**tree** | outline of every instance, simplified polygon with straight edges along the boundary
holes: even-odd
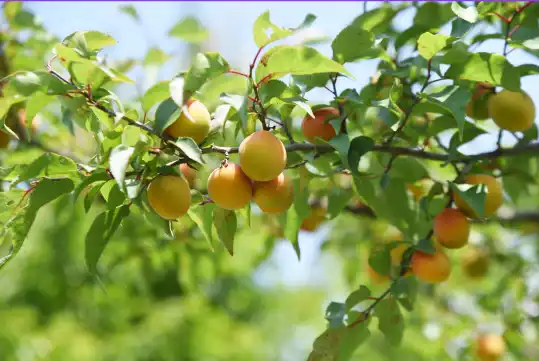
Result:
[[[408,359],[450,359],[442,346],[419,341],[422,326],[434,318],[448,327],[445,337],[463,336],[463,341],[448,348],[454,359],[496,360],[509,352],[516,359],[533,359],[539,352],[520,330],[537,326],[537,315],[521,306],[537,297],[530,279],[538,274],[534,266],[538,250],[515,252],[505,236],[514,233],[530,246],[539,234],[538,192],[539,144],[535,105],[522,86],[521,78],[538,74],[537,63],[513,65],[509,55],[516,49],[536,58],[539,5],[531,3],[384,4],[361,14],[332,40],[330,57],[307,45],[283,45],[278,42],[311,25],[316,16],[309,14],[297,28],[285,28],[271,22],[269,11],[260,15],[252,27],[257,50],[246,73],[233,69],[218,52],[198,52],[189,69],[166,81],[159,81],[137,99],[125,100],[114,92],[118,84],[134,82],[125,74],[136,62],[109,64],[100,55],[103,48],[116,44],[112,36],[96,31],[78,31],[60,40],[50,36],[21,3],[6,2],[3,9],[9,28],[2,36],[2,166],[1,219],[3,230],[1,270],[11,284],[3,297],[20,313],[6,314],[32,342],[30,349],[48,355],[49,359],[118,359],[119,355],[132,360],[245,359],[281,359],[273,345],[288,342],[302,313],[316,314],[324,296],[311,290],[273,292],[260,290],[250,276],[285,238],[301,260],[299,233],[314,231],[326,221],[332,231],[323,249],[339,258],[350,295],[327,305],[324,330],[315,338],[309,354],[297,356],[308,361],[379,359],[372,351]],[[346,65],[372,59],[379,59],[378,72],[363,89],[338,89],[341,78],[354,78]],[[169,33],[195,45],[208,35],[196,18],[184,18]],[[10,328],[0,332],[0,348],[9,360],[16,360],[24,343]],[[460,148],[482,136],[497,139],[496,149],[468,155]],[[396,31],[391,22],[412,6],[416,9],[412,27],[403,32]],[[493,38],[502,41],[501,54],[473,51],[476,46]],[[311,104],[309,91],[324,88],[333,96],[329,104]],[[479,315],[498,315],[502,330],[482,329]],[[168,55],[154,48],[144,61],[160,63]],[[457,295],[478,293],[468,307],[459,307]],[[269,312],[288,314],[278,325],[266,320]],[[29,335],[35,327],[50,340],[41,344]],[[136,9],[125,5],[122,10],[137,19]],[[439,30],[450,25],[450,36]],[[484,241],[470,242],[476,235]]]

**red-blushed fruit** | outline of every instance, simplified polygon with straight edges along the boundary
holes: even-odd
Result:
[[[434,254],[430,254],[419,251],[414,252],[411,259],[411,266],[413,274],[419,279],[424,282],[431,283],[440,283],[446,281],[449,277],[451,273],[451,264],[449,258],[438,245]]]
[[[470,234],[470,228],[469,221],[463,213],[457,209],[449,208],[445,208],[435,217],[433,231],[434,229],[434,235],[440,245],[450,249],[456,249],[464,247],[468,243],[468,239]]]
[[[239,152],[240,164],[243,171],[252,181],[269,181],[278,177],[283,171],[286,165],[287,159],[287,154],[283,143],[269,131],[263,130],[252,133],[240,143]]]
[[[300,228],[305,231],[313,232],[324,222],[327,211],[325,207],[319,205],[315,205],[311,207],[311,213],[304,219]]]
[[[191,188],[194,186],[196,178],[197,171],[189,166],[189,165],[185,163],[181,163],[179,167],[180,172],[182,173],[188,182],[188,183]]]
[[[500,183],[492,176],[484,174],[473,174],[465,178],[465,183],[473,185],[483,184],[487,186],[487,193],[484,210],[484,218],[488,217],[497,211],[497,210],[501,205],[503,201],[503,189]],[[480,218],[478,214],[454,191],[453,195],[456,206],[469,218]]]
[[[149,185],[147,191],[147,198],[150,205],[155,212],[164,219],[173,220],[178,218],[187,213],[191,202],[191,195],[189,186],[186,180],[180,176],[170,175],[161,175],[153,179]]]
[[[234,210],[243,208],[249,203],[253,195],[253,190],[251,181],[244,173],[239,165],[229,162],[227,166],[216,168],[209,176],[207,184],[208,195],[215,204],[221,208],[229,210]]]
[[[486,335],[481,335],[477,338],[475,352],[476,350],[476,355],[480,361],[498,361],[503,355],[506,351],[506,345],[505,341],[503,337],[495,334],[484,334]]]
[[[292,205],[294,197],[294,191],[293,184],[285,173],[281,173],[278,177],[272,180],[264,182],[254,182],[253,189],[253,200],[264,213],[277,214],[284,212]]]
[[[321,108],[313,112],[314,118],[308,115],[303,119],[302,126],[302,133],[309,142],[316,143],[316,136],[328,141],[337,135],[333,126],[329,122],[329,120],[339,118],[339,112],[336,108],[326,107],[325,108]]]
[[[182,109],[181,113],[177,120],[173,123],[165,130],[167,134],[174,138],[185,137],[191,138],[198,144],[202,142],[209,133],[210,130],[211,116],[206,107],[199,100],[190,99]]]

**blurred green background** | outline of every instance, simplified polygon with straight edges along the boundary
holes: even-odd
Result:
[[[211,252],[199,231],[188,218],[177,224],[177,239],[170,239],[143,214],[129,216],[110,242],[100,262],[102,278],[98,281],[88,273],[84,261],[84,236],[99,210],[93,207],[87,215],[82,201],[74,204],[70,197],[63,197],[40,211],[29,238],[17,258],[0,272],[0,361],[113,361],[290,361],[305,360],[316,336],[325,329],[324,310],[330,301],[343,301],[349,293],[364,282],[378,292],[385,290],[384,285],[373,284],[366,271],[366,259],[372,245],[387,238],[392,229],[384,222],[343,214],[313,233],[300,232],[302,258],[299,262],[288,241],[279,238],[276,226],[263,217],[254,217],[251,228],[243,227],[236,238],[234,258],[221,247]],[[203,3],[34,2],[24,5],[46,29],[37,38],[51,44],[77,30],[100,30],[118,39],[118,45],[104,51],[110,61],[143,60],[126,72],[138,85],[120,87],[117,93],[123,99],[135,98],[156,82],[187,68],[195,51],[220,51],[236,69],[245,71],[256,49],[251,32],[253,21],[268,8],[275,23],[290,27],[298,24],[308,12],[318,15],[315,28],[289,41],[294,42],[326,36],[331,38],[363,11],[376,8],[380,3],[340,2],[314,3]],[[493,225],[474,228],[472,244],[490,246],[503,256],[493,262],[487,278],[474,282],[464,276],[460,267],[461,253],[453,253],[454,274],[448,282],[434,288],[424,285],[416,310],[407,316],[407,327],[402,348],[391,348],[377,332],[358,351],[353,360],[377,361],[388,360],[416,361],[457,359],[466,350],[479,330],[505,331],[512,341],[509,359],[530,360],[539,358],[537,343],[538,302],[537,227],[509,231]],[[166,33],[185,16],[195,16],[208,31],[208,39],[194,46],[170,37]],[[341,88],[365,86],[376,71],[377,60],[369,60],[348,67],[357,79],[342,81]],[[492,150],[496,139],[481,137],[465,147],[471,151]],[[539,94],[535,77],[523,78],[523,86],[539,105]],[[395,20],[396,29],[406,29],[416,9],[412,6]],[[500,51],[500,40],[492,40],[481,45],[483,51]],[[530,62],[529,55],[516,51],[511,58],[515,64]],[[30,149],[23,153],[3,160],[13,163],[33,157]],[[329,95],[321,91],[311,93],[312,103],[328,101]],[[537,191],[525,201],[530,207],[539,202],[539,195]],[[41,59],[43,67],[50,50],[44,45]],[[156,60],[148,55],[150,50],[162,49]],[[330,48],[327,42],[316,46],[326,53]],[[3,19],[2,28],[9,26]]]

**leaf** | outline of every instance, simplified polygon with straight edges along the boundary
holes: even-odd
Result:
[[[171,98],[175,101],[178,106],[182,106],[187,103],[185,102],[189,99],[184,99],[184,88],[185,80],[183,76],[177,76],[171,80],[169,86],[169,90]]]
[[[367,320],[355,324],[354,326],[349,328],[345,328],[342,332],[342,336],[340,341],[338,357],[337,361],[346,361],[350,360],[354,353],[357,348],[370,336],[370,332],[368,328],[369,322]],[[358,317],[363,317],[363,315],[359,313]]]
[[[155,122],[154,129],[160,133],[164,132],[167,127],[168,127],[177,120],[181,113],[181,109],[172,98],[166,98],[158,107],[155,114]]]
[[[130,214],[129,205],[123,205],[114,209],[106,211],[98,215],[94,220],[86,236],[85,245],[85,258],[87,267],[91,273],[97,273],[97,264],[106,246],[120,225],[123,219],[127,217]]]
[[[416,159],[409,157],[397,157],[393,162],[391,170],[391,176],[395,178],[401,179],[408,183],[413,183],[417,181],[425,178],[429,176],[427,169]]]
[[[370,267],[377,273],[385,276],[390,274],[391,264],[390,253],[388,247],[380,246],[373,248],[369,256],[368,261]]]
[[[253,30],[254,40],[258,48],[260,48],[270,43],[284,38],[292,34],[292,31],[289,29],[284,29],[272,23],[270,19],[270,12],[266,11],[258,17],[255,21],[253,26]]]
[[[485,82],[494,85],[499,86],[512,91],[520,91],[520,75],[519,70],[506,60],[504,56],[498,54],[482,53],[471,54],[469,58],[464,62],[451,65],[445,74],[445,77],[462,80],[469,80],[479,82]]]
[[[217,232],[217,234],[223,244],[231,256],[235,255],[234,254],[234,239],[237,228],[237,220],[236,213],[230,210],[226,210],[218,207],[215,207],[213,211],[213,222]]]
[[[261,59],[256,69],[256,79],[260,80],[269,74],[274,74],[273,78],[282,77],[288,74],[297,75],[304,75],[322,73],[340,73],[353,77],[342,65],[326,57],[313,48],[305,46],[277,46],[267,51]]]
[[[484,217],[485,204],[487,195],[486,190],[486,185],[475,185],[464,191],[459,188],[457,184],[450,182],[449,184],[452,190],[456,193],[472,208],[475,213],[481,217]]]
[[[75,201],[77,200],[81,192],[89,185],[95,182],[110,180],[108,173],[103,169],[98,169],[96,170],[95,170],[78,185],[74,192],[74,193],[73,197]]]
[[[270,12],[266,11],[259,16],[255,21],[253,25],[253,34],[256,45],[260,48],[269,44],[275,41],[283,39],[291,35],[298,30],[306,27],[313,23],[316,18],[316,16],[312,14],[308,14],[300,26],[294,29],[286,29],[273,24],[270,19]]]
[[[424,58],[428,60],[430,59],[440,51],[458,39],[454,37],[448,36],[441,34],[437,34],[435,35],[429,32],[426,32],[421,35],[418,40],[418,50],[420,55]]]
[[[157,47],[153,47],[148,50],[144,59],[143,64],[146,66],[161,66],[171,57],[167,54],[161,49]]]
[[[142,107],[145,112],[147,112],[156,104],[165,100],[170,97],[169,87],[170,81],[162,81],[155,84],[147,90],[142,98]]]
[[[40,177],[46,176],[47,177],[72,176],[77,175],[77,165],[72,159],[53,153],[45,153],[28,165],[24,165],[19,175],[14,182],[15,184]]]
[[[72,48],[76,48],[82,51],[84,55],[89,52],[93,52],[98,51],[107,46],[111,46],[116,44],[116,40],[112,37],[106,34],[102,33],[98,31],[79,31],[71,34],[66,37],[62,42],[65,45]]]
[[[345,303],[347,312],[349,311],[357,305],[362,302],[366,300],[371,296],[371,292],[369,288],[363,285],[361,285],[358,289],[351,293],[347,298]]]
[[[172,29],[169,31],[168,35],[178,38],[189,43],[201,43],[205,41],[209,38],[209,32],[196,18],[191,16],[187,16],[174,25]]]
[[[197,145],[192,138],[178,138],[175,143],[182,151],[188,158],[200,164],[204,164],[205,163],[202,158],[202,154],[200,149]]]
[[[27,136],[30,141],[32,134],[32,126],[34,117],[43,109],[49,104],[55,100],[56,100],[56,96],[52,96],[42,93],[35,93],[27,100],[25,112]]]
[[[347,156],[350,170],[354,176],[359,176],[358,166],[362,156],[371,151],[375,144],[373,139],[365,136],[359,136],[351,140]]]
[[[0,268],[6,265],[20,250],[31,228],[40,208],[63,195],[72,191],[74,187],[73,181],[69,179],[42,179],[33,190],[28,197],[28,203],[24,211],[15,215],[6,222],[3,234],[3,239],[11,239],[12,245],[9,254],[0,259]]]
[[[128,167],[130,159],[134,152],[135,148],[126,146],[122,144],[114,148],[111,152],[109,159],[109,165],[110,171],[119,186],[120,190],[125,190],[125,174]]]
[[[470,23],[475,23],[478,19],[479,15],[477,9],[473,6],[468,7],[466,8],[462,7],[459,3],[454,1],[453,3],[452,1],[451,7],[452,11],[460,18]]]
[[[122,12],[126,14],[135,20],[135,21],[140,22],[140,18],[136,9],[133,5],[129,4],[130,5],[123,5],[119,6],[119,7],[120,12]]]
[[[218,53],[212,52],[200,53],[196,54],[191,67],[185,75],[185,81],[183,91],[183,103],[190,99],[192,95],[204,85],[208,81],[228,71],[230,67],[227,61]]]
[[[338,216],[345,207],[346,207],[353,195],[353,191],[350,189],[345,189],[338,187],[332,187],[328,194],[328,202],[327,213],[330,220]]]
[[[335,38],[332,43],[333,59],[342,64],[366,58],[375,58],[379,53],[379,49],[374,49],[374,34],[369,31],[364,29],[359,25],[352,23],[352,24],[344,28]]]
[[[308,201],[309,193],[307,187],[300,186],[300,179],[293,179],[294,189],[294,203],[287,211],[277,215],[285,237],[290,241],[294,249],[299,260],[301,256],[298,240],[299,229],[303,221],[311,212]]]
[[[213,225],[213,211],[216,207],[214,203],[209,203],[202,206],[194,207],[196,208],[191,207],[188,211],[188,215],[191,219],[199,228],[206,239],[212,251],[214,250],[213,241],[212,229]]]
[[[404,320],[398,304],[394,299],[388,299],[386,298],[378,303],[374,311],[374,317],[379,318],[379,329],[386,338],[389,343],[393,345],[398,345],[401,343],[404,331]]]
[[[345,304],[336,302],[331,302],[326,309],[325,318],[328,322],[329,329],[339,328],[344,326],[344,318],[346,315],[346,309]]]
[[[398,300],[408,311],[412,311],[417,297],[418,285],[417,279],[413,277],[401,277],[396,279],[394,283],[392,283],[390,291],[394,298]]]

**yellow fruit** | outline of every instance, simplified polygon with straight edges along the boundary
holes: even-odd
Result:
[[[207,109],[200,101],[191,99],[187,103],[182,109],[182,112],[177,120],[166,129],[167,134],[174,138],[185,137],[191,138],[198,144],[202,142],[207,136],[209,134],[211,117]]]
[[[489,118],[488,104],[488,100],[493,93],[494,87],[486,83],[478,83],[472,95],[471,99],[468,103],[466,107],[466,114],[471,118],[477,120],[485,120]]]
[[[535,106],[532,100],[526,92],[515,92],[504,90],[489,97],[488,104],[488,110],[491,117],[496,124],[502,129],[514,132],[521,131],[525,131],[533,126],[535,118]]]
[[[179,176],[171,175],[160,175],[153,180],[148,187],[147,194],[148,201],[150,205],[157,214],[163,218],[169,220],[173,220],[179,218],[187,212],[190,206],[191,200],[191,195],[189,186],[186,180]]]
[[[286,149],[280,140],[268,131],[263,130],[253,133],[243,140],[239,148],[239,152],[240,164],[243,171],[252,181],[269,181],[278,177],[283,171],[286,165],[287,157]]]
[[[180,172],[182,173],[188,182],[188,183],[191,188],[194,186],[196,178],[197,171],[189,166],[189,165],[185,163],[181,163],[179,167]]]
[[[264,182],[254,182],[253,200],[264,213],[278,214],[284,212],[292,205],[294,197],[294,190],[293,185],[289,178],[282,172],[278,177],[272,180]]]
[[[325,207],[320,206],[316,205],[311,208],[311,212],[308,217],[304,219],[300,228],[303,230],[311,232],[315,231],[320,225],[324,222],[327,211],[326,211]]]
[[[463,268],[463,272],[469,277],[473,279],[481,278],[487,274],[488,270],[490,261],[489,257],[489,253],[485,249],[479,248],[469,248],[464,255],[461,263]]]
[[[253,192],[251,181],[244,173],[239,165],[232,163],[230,163],[225,167],[216,168],[210,175],[208,179],[207,186],[209,196],[217,206],[225,209],[232,210],[240,209],[246,206],[252,198]]]
[[[479,360],[484,361],[495,361],[499,360],[502,355],[506,352],[506,345],[505,340],[501,336],[493,334],[488,334],[486,335],[482,335],[477,339],[476,348],[476,354]]]
[[[470,231],[469,221],[463,213],[456,209],[450,208],[446,208],[437,215],[434,220],[434,234],[439,244],[447,248],[455,249],[464,247],[468,242]]]
[[[328,141],[333,138],[336,134],[334,127],[328,121],[339,117],[339,112],[336,108],[326,107],[317,110],[313,112],[314,118],[308,115],[303,119],[302,126],[302,130],[303,134],[308,141],[312,143],[316,143],[316,136]]]
[[[412,256],[411,263],[412,272],[416,277],[424,282],[431,283],[440,283],[446,281],[449,277],[451,273],[451,266],[450,261],[446,254],[441,249],[437,247],[435,254],[430,254],[419,251],[414,252]]]
[[[503,190],[501,185],[493,176],[482,174],[476,174],[468,176],[465,180],[465,183],[473,185],[483,184],[487,186],[487,193],[484,210],[484,217],[488,217],[497,211],[497,210],[501,205],[503,201]],[[458,194],[454,193],[453,196],[457,207],[469,218],[481,218],[473,210]]]

